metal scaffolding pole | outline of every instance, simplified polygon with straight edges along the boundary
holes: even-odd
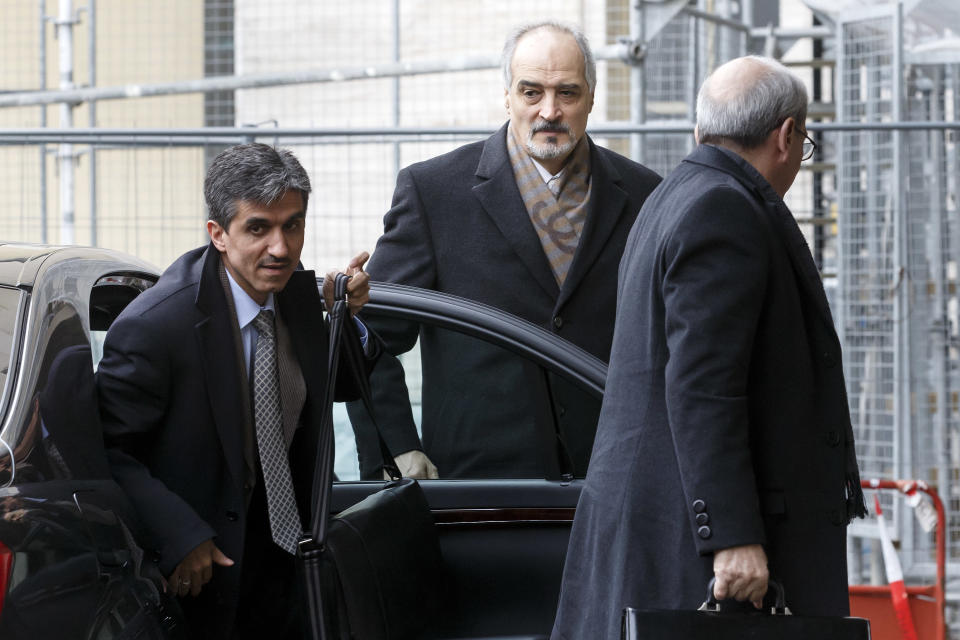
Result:
[[[645,56],[641,55],[632,64],[630,68],[630,122],[639,125],[645,123],[646,117],[646,97],[644,72],[645,62]],[[645,0],[634,0],[630,14],[630,37],[633,43],[646,43],[644,14],[645,10]],[[630,138],[630,158],[644,165],[643,136],[634,133]]]
[[[399,63],[401,56],[400,7],[399,6],[400,0],[393,0],[392,14],[393,26],[393,59],[394,63]],[[401,106],[400,97],[400,77],[395,75],[392,81],[393,95],[393,123],[394,127],[399,127],[400,123]],[[398,141],[393,144],[393,154],[394,174],[399,173],[401,166],[400,145]]]
[[[71,143],[62,143],[59,149],[61,229],[60,244],[74,244],[74,220],[75,216],[74,205],[75,186],[74,182],[73,147]],[[56,22],[59,56],[60,91],[69,91],[74,89],[73,78],[73,31],[72,0],[60,0],[58,17]],[[60,106],[60,128],[68,129],[72,127],[73,103],[64,101]]]
[[[40,179],[40,209],[41,243],[47,244],[47,173],[46,158],[47,150],[45,144],[39,144]],[[39,44],[39,88],[46,89],[46,0],[38,0]],[[47,128],[47,105],[40,105],[40,128]]]
[[[90,246],[97,246],[97,184],[96,149],[95,145],[91,144],[88,151],[89,169],[88,174],[89,180]],[[93,87],[96,83],[96,0],[88,0],[87,14],[88,22],[88,46],[89,86]],[[91,100],[88,105],[88,122],[91,129],[96,128],[96,100]]]

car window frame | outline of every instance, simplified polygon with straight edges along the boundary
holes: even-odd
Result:
[[[602,399],[606,377],[607,364],[592,354],[544,328],[513,315],[508,311],[455,295],[426,289],[371,280],[370,299],[358,316],[362,322],[364,315],[371,313],[412,322],[429,324],[438,328],[455,331],[499,347],[535,365],[540,373],[538,384],[547,384],[548,372],[564,377],[598,399]],[[557,467],[549,466],[544,480],[573,480],[572,475],[563,474],[564,464],[558,460]],[[362,480],[338,480],[335,484],[347,484],[371,482]],[[317,278],[318,289],[322,290],[323,278]]]

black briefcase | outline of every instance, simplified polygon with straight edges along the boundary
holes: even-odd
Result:
[[[696,640],[700,639],[719,640],[870,640],[869,621],[861,618],[843,617],[817,617],[792,615],[786,604],[782,587],[771,580],[771,587],[776,595],[775,605],[768,612],[721,612],[721,606],[713,597],[713,579],[708,586],[708,597],[698,610],[646,610],[626,606],[622,618],[621,640]]]

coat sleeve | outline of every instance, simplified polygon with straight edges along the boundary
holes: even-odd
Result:
[[[765,542],[750,442],[749,388],[750,366],[755,332],[763,306],[770,249],[762,229],[755,204],[740,192],[724,187],[712,191],[691,206],[664,243],[660,264],[668,357],[665,374],[667,412],[693,536],[701,555],[733,546]]]
[[[399,172],[391,208],[384,217],[384,231],[369,262],[368,271],[373,280],[430,289],[436,288],[437,279],[434,249],[424,207],[413,172],[407,168]],[[412,348],[419,333],[419,324],[388,319],[363,319],[383,340],[383,352],[371,376],[372,398],[378,424],[388,447],[393,455],[422,448],[413,417],[403,368],[397,356]],[[381,454],[373,425],[361,403],[351,403],[348,409],[355,431],[362,478],[372,478],[379,475]]]
[[[162,332],[149,324],[143,316],[132,315],[119,318],[110,329],[96,378],[104,438],[112,474],[133,504],[143,527],[143,537],[160,555],[160,570],[168,576],[186,554],[200,543],[215,536],[215,531],[185,501],[151,473],[147,462],[151,453],[151,445],[163,425],[169,401],[171,368]]]

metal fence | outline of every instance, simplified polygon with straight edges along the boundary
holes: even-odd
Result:
[[[503,122],[503,92],[496,56],[503,36],[516,23],[551,17],[583,25],[598,54],[598,90],[590,130],[594,140],[666,174],[691,150],[695,91],[706,74],[726,60],[757,48],[758,31],[740,9],[755,4],[704,0],[651,2],[574,0],[409,2],[302,3],[295,0],[173,0],[141,10],[122,0],[90,0],[78,18],[76,76],[60,84],[78,104],[62,107],[63,95],[0,94],[0,106],[30,105],[1,109],[0,134],[0,238],[30,242],[72,241],[128,251],[163,267],[183,251],[205,242],[202,178],[211,157],[226,145],[253,139],[294,149],[313,181],[303,261],[319,269],[341,267],[355,252],[375,245],[399,168],[485,137]],[[832,27],[813,25],[779,41],[766,29],[765,52],[790,49],[813,88],[810,129],[820,150],[803,168],[787,198],[821,269],[843,346],[850,404],[863,476],[923,478],[938,488],[947,508],[950,575],[960,575],[960,304],[958,296],[960,153],[960,60],[907,55],[905,40],[937,35],[894,3],[847,12]],[[9,64],[0,75],[7,90],[51,89],[57,84],[53,59],[56,0],[1,0],[0,51]],[[932,540],[894,502],[889,504],[909,575],[932,576]],[[880,560],[870,523],[852,528],[851,579],[867,581]],[[798,36],[813,46],[790,48]]]

